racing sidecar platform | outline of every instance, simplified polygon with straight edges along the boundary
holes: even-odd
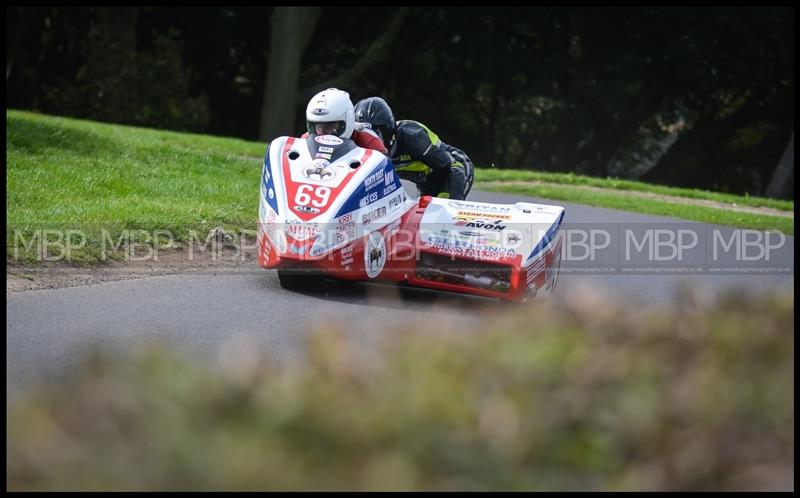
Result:
[[[351,280],[406,282],[413,286],[472,294],[509,300],[520,300],[555,289],[561,258],[561,229],[565,211],[563,207],[533,203],[497,204],[429,197],[411,198],[403,187],[388,158],[376,151],[359,148],[352,141],[329,135],[312,135],[307,138],[280,137],[271,143],[264,158],[259,211],[258,260],[261,268],[276,269],[283,287],[298,288],[317,285],[320,277]]]

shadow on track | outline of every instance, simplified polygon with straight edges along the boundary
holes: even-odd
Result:
[[[512,303],[490,298],[408,286],[404,284],[396,284],[389,282],[371,282],[338,280],[327,278],[320,288],[297,290],[281,289],[277,278],[266,278],[262,280],[264,286],[274,290],[277,286],[280,291],[328,301],[392,309],[414,309],[420,311],[433,311],[457,314],[469,313],[476,314],[489,311],[500,311],[510,306],[519,306],[519,303]]]

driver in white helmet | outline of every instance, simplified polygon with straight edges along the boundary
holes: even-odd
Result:
[[[307,132],[301,136],[305,139],[309,134],[324,135],[334,135],[342,138],[351,139],[360,147],[376,150],[384,154],[389,154],[382,141],[375,132],[367,128],[362,128],[355,123],[354,106],[347,92],[332,87],[315,95],[309,102],[306,110]]]

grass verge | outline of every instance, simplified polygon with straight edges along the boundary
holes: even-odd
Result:
[[[264,155],[265,145],[239,140],[162,131],[40,115],[26,112],[7,111],[7,254],[12,255],[15,245],[33,244],[38,230],[74,228],[84,235],[75,234],[74,244],[78,247],[82,236],[86,236],[85,244],[70,254],[74,262],[94,262],[100,259],[101,246],[106,238],[116,244],[128,234],[135,243],[147,232],[170,230],[176,243],[190,239],[193,229],[203,241],[209,229],[219,226],[232,231],[256,229],[260,158]],[[20,260],[34,260],[39,256],[36,250],[23,250]]]
[[[480,182],[499,181],[535,181],[552,184],[580,186],[589,186],[612,190],[645,192],[683,198],[705,200],[742,206],[765,207],[787,211],[794,211],[794,201],[772,199],[760,197],[742,196],[704,190],[672,187],[614,178],[602,178],[579,175],[571,173],[556,173],[516,170],[477,168],[475,175],[476,181]]]
[[[475,187],[479,189],[508,193],[512,193],[545,199],[558,200],[587,205],[678,218],[706,223],[725,225],[758,230],[778,230],[789,235],[794,235],[794,218],[740,212],[703,206],[689,205],[627,195],[623,192],[586,190],[568,185],[554,184],[529,184],[511,183],[505,184],[476,182]]]

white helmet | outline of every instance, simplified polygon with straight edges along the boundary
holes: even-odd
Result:
[[[330,88],[315,95],[308,104],[306,111],[307,126],[309,134],[323,134],[336,135],[342,138],[350,138],[355,128],[354,106],[348,93],[334,88]]]

